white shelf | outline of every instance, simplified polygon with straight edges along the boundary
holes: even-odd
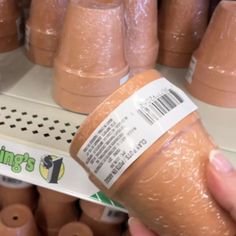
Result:
[[[51,97],[52,81],[53,74],[51,69],[32,64],[24,55],[22,48],[9,53],[0,54],[0,86],[1,90],[0,97],[0,141],[4,139],[8,140],[12,143],[23,145],[34,148],[38,150],[44,150],[44,152],[69,157],[69,151],[70,142],[77,129],[86,116],[74,113],[64,110],[56,104]],[[226,109],[213,106],[206,104],[195,99],[192,100],[198,105],[200,114],[207,130],[218,144],[227,154],[236,166],[236,109]],[[162,66],[158,66],[159,71],[172,82],[184,90],[184,79],[186,70],[180,69],[172,69]],[[73,184],[69,184],[70,189],[64,189],[65,185],[60,188],[45,183],[44,186],[84,198],[88,197],[85,189],[79,194],[75,193],[80,190],[76,189]],[[86,179],[86,175],[83,170],[76,165],[85,183],[82,187],[88,183],[89,187],[95,191],[97,189]],[[17,175],[12,175],[23,180],[28,180],[22,175]],[[0,171],[1,174],[8,174],[3,171],[1,166]],[[32,179],[31,183],[36,183]],[[70,161],[74,161],[70,157]]]

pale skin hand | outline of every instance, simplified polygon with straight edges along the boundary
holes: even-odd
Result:
[[[231,214],[232,218],[236,221],[236,170],[224,155],[219,151],[215,150],[211,152],[209,160],[209,164],[207,167],[207,176],[208,186],[210,190],[214,197],[223,208]],[[129,229],[132,236],[159,236],[148,229],[137,219],[131,217],[129,220]]]

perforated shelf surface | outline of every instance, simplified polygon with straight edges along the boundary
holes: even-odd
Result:
[[[0,103],[0,134],[14,138],[19,141],[30,142],[62,151],[68,153],[69,146],[74,136],[85,116],[77,114],[64,110],[55,104],[51,96],[52,80],[52,70],[44,67],[34,65],[26,59],[21,48],[10,53],[2,54],[0,57],[0,82],[1,86]]]

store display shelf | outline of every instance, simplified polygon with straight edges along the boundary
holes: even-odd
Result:
[[[58,106],[53,100],[51,95],[52,83],[52,70],[48,68],[43,67],[32,64],[24,55],[22,48],[13,52],[0,55],[0,85],[1,89],[0,98],[0,174],[4,175],[71,195],[80,198],[111,206],[123,210],[120,205],[105,197],[89,180],[86,173],[73,159],[69,157],[69,150],[70,144],[79,126],[86,116],[67,111]]]
[[[58,106],[52,99],[52,79],[53,73],[51,69],[32,64],[24,55],[23,49],[21,48],[10,53],[0,54],[0,89],[1,87],[0,99],[0,174],[7,175],[25,181],[79,197],[96,201],[119,208],[119,205],[101,195],[96,187],[89,181],[85,172],[73,159],[69,157],[69,146],[74,135],[79,126],[86,116],[67,111]],[[203,103],[193,98],[194,101],[199,108],[199,112],[208,131],[222,150],[224,150],[236,166],[236,109],[226,109],[213,106]],[[172,69],[162,66],[158,66],[159,71],[172,82],[184,90],[184,79],[186,70],[180,69]]]

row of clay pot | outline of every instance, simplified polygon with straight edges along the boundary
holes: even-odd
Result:
[[[45,234],[39,231],[35,222],[33,215],[31,211],[27,206],[19,204],[14,204],[16,205],[11,205],[3,209],[0,213],[0,235],[9,236],[47,236],[51,235],[60,236],[93,236],[95,235],[87,225],[79,222],[71,222],[64,225],[59,231],[54,234]]]
[[[96,8],[93,1],[70,1],[66,15],[59,49],[55,61],[55,70],[54,77],[53,96],[56,102],[64,108],[75,112],[84,113],[90,113],[99,104],[122,84],[127,80],[127,74],[129,71],[129,77],[155,66],[158,51],[157,28],[157,2],[152,0],[148,1],[134,1],[126,0],[124,10],[121,1],[106,2],[96,1]],[[160,6],[159,38],[160,42],[160,47],[158,61],[161,64],[176,67],[187,67],[191,58],[193,52],[199,45],[207,27],[209,15],[209,9],[210,1],[178,1],[168,0],[162,2]],[[28,50],[28,55],[33,51],[33,40],[30,40],[29,46],[32,50]],[[229,94],[223,99],[234,98],[235,95]],[[208,97],[207,93],[200,92],[200,97]],[[53,54],[47,48],[46,55],[50,55],[54,58]],[[229,106],[227,104],[218,102],[213,104]],[[126,42],[123,41],[123,34],[125,28]],[[235,99],[229,99],[229,103],[234,104]],[[125,23],[126,27],[124,27],[123,14],[125,17]],[[193,90],[202,90],[195,86]],[[214,99],[220,96],[210,96]],[[37,55],[42,55],[42,49],[40,54]],[[224,95],[224,92],[219,92]]]
[[[177,1],[170,0],[161,2],[159,19],[160,19],[159,27],[160,49],[159,62],[162,64],[177,67],[186,67],[190,60],[192,52],[196,49],[202,37],[207,25],[210,0],[204,1],[198,1],[194,0],[188,1]],[[140,68],[153,68],[156,59],[158,49],[157,36],[157,10],[157,2],[152,0],[147,3],[137,0],[136,1],[124,0],[126,12],[125,10],[127,49],[126,56],[133,75]],[[31,7],[31,16],[26,27],[26,47],[28,56],[35,62],[43,65],[52,66],[56,51],[58,47],[59,39],[68,0],[59,1],[51,0],[44,1],[34,0]],[[96,1],[86,2],[84,12],[89,11],[93,8],[93,15],[100,13],[106,16],[116,4],[120,4],[121,1],[106,2],[98,0]],[[85,19],[81,18],[79,23],[84,26],[81,32],[81,28],[72,27],[69,31],[73,31],[73,34],[81,34],[86,24]],[[17,6],[13,1],[2,1],[2,12],[7,7],[13,8]],[[71,16],[72,20],[66,28],[77,22],[75,14],[80,15],[79,9],[75,9],[74,16]],[[12,18],[16,17],[11,11],[5,15],[6,21],[14,22]],[[21,0],[19,5],[27,7],[30,1],[25,1]],[[116,42],[110,42],[120,44],[122,49],[122,37],[118,37]],[[83,1],[78,2],[74,1],[74,7],[83,5]],[[211,12],[216,4],[215,1],[211,1]],[[93,45],[95,43],[90,39],[89,44]],[[94,35],[95,31],[86,32]],[[99,25],[97,32],[102,28]],[[8,27],[10,30],[17,27]],[[120,10],[117,14],[123,14]],[[72,44],[75,41],[72,36]],[[107,42],[110,36],[107,35]],[[103,8],[103,13],[99,10]],[[109,32],[109,34],[114,34],[114,32]],[[95,23],[94,28],[98,27]],[[96,21],[100,21],[98,17]]]
[[[128,73],[128,67],[124,53],[126,44],[126,56],[130,68],[135,71],[141,68],[151,68],[155,66],[158,48],[157,31],[157,1],[149,0],[145,2],[138,0],[133,1],[123,0],[104,1],[100,0],[61,1],[49,0],[45,1],[33,0],[32,2],[30,16],[26,26],[26,45],[27,53],[36,63],[48,66],[52,66],[56,51],[58,47],[60,35],[61,35],[59,53],[56,64],[56,69],[64,70],[67,69],[64,73],[68,73],[68,70],[73,71],[75,76],[79,76],[89,77],[96,76],[98,81],[100,77],[107,76],[111,81],[120,79]],[[68,9],[66,13],[65,24],[63,22],[67,5]],[[61,28],[63,28],[63,32],[61,34]],[[62,56],[65,58],[63,61]],[[111,76],[116,78],[110,78]]]
[[[92,233],[87,235],[102,236],[108,236],[112,235],[117,236],[121,236],[127,218],[126,214],[110,208],[83,200],[80,200],[80,208],[82,212],[79,218],[79,211],[76,206],[77,199],[70,196],[40,187],[37,187],[39,195],[39,200],[38,198],[35,186],[3,176],[1,176],[0,187],[0,202],[3,209],[11,209],[5,211],[10,212],[9,216],[4,212],[4,217],[10,221],[9,225],[14,223],[19,224],[25,220],[25,214],[29,217],[29,213],[24,213],[27,206],[35,216],[35,222],[37,223],[40,234],[44,236],[57,236],[61,228],[68,223],[78,221],[87,225]],[[24,208],[16,206],[14,211],[14,204],[24,205]],[[26,236],[26,234],[15,234],[18,235]],[[8,234],[1,234],[0,235],[8,236]],[[76,223],[73,227],[77,228]],[[14,234],[9,234],[9,235],[13,236]],[[1,226],[0,231],[1,233]]]
[[[60,46],[55,61],[53,96],[57,103],[66,109],[76,112],[89,113],[108,96],[127,80],[127,73],[131,77],[135,74],[154,67],[156,62],[158,50],[157,29],[157,1],[152,0],[146,1],[117,0],[109,1],[93,0],[81,1],[70,1],[68,7],[62,32]],[[191,94],[204,101],[217,105],[231,107],[236,107],[234,64],[235,55],[233,50],[235,33],[233,29],[234,17],[230,10],[234,6],[234,2],[229,2],[221,4],[231,5],[227,9],[221,8],[225,13],[220,15],[220,9],[215,14],[200,46],[193,55],[187,87]],[[207,26],[210,0],[197,0],[179,1],[167,0],[161,2],[160,7],[159,38],[160,42],[159,63],[170,66],[179,67],[184,67],[188,65],[193,52],[198,46],[203,36]],[[68,1],[45,1],[33,0],[31,7],[31,15],[26,25],[26,46],[27,54],[32,60],[45,65],[52,65],[59,43],[59,37]],[[2,16],[11,14],[10,20],[1,23],[14,22],[20,17],[16,6],[10,5],[11,1],[3,1]],[[7,37],[16,37],[16,23],[13,28],[6,24],[5,28],[10,30]],[[218,46],[218,50],[209,50],[209,45],[213,45],[213,41]],[[10,42],[9,40],[0,40],[4,44]],[[44,14],[47,10],[51,14]],[[215,1],[211,5],[216,5]],[[228,23],[224,23],[226,18]],[[222,62],[225,66],[221,66]]]
[[[185,67],[189,64],[188,72],[186,77],[187,81],[186,86],[191,95],[209,104],[231,108],[236,108],[236,75],[235,71],[236,63],[236,50],[235,41],[236,33],[235,29],[236,7],[236,2],[232,1],[222,1],[219,5],[220,0],[208,1],[186,1],[185,5],[182,1],[178,1],[166,0],[161,2],[160,11],[159,34],[160,45],[159,58],[159,63],[169,66],[180,67]],[[219,4],[215,11],[211,19],[209,26],[207,28],[207,10],[210,2],[210,12],[212,13],[216,6]],[[174,17],[169,17],[171,15]]]

